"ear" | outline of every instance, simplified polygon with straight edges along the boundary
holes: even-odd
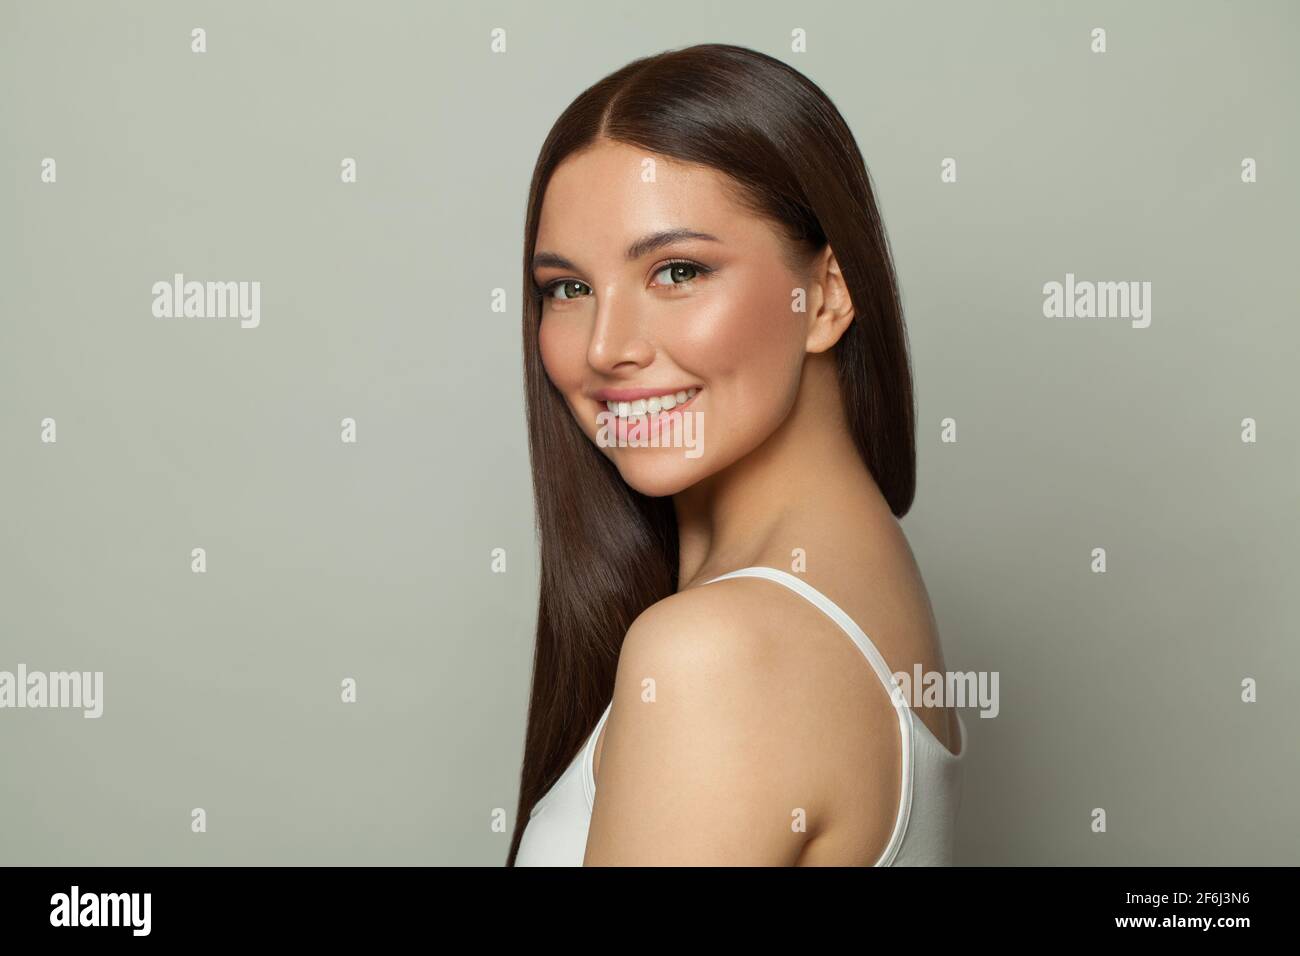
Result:
[[[829,244],[815,259],[811,267],[809,306],[811,311],[805,350],[813,354],[823,352],[833,347],[848,328],[855,315],[853,304],[838,263]]]

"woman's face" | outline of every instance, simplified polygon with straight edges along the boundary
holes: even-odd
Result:
[[[737,204],[724,190],[725,175],[711,168],[688,165],[627,145],[605,142],[569,157],[556,168],[544,195],[534,260],[534,281],[544,290],[539,338],[543,366],[581,427],[636,490],[651,496],[672,495],[731,465],[764,442],[785,419],[797,393],[808,331],[805,312],[792,308],[801,279],[790,271],[776,227]]]

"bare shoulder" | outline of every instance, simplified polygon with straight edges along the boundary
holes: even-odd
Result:
[[[752,581],[725,581],[677,593],[646,609],[628,630],[620,655],[610,716],[604,728],[586,860],[588,864],[648,863],[787,864],[797,859],[810,833],[797,825],[820,798],[813,790],[818,778],[815,756],[810,750],[809,700],[800,694],[801,680],[791,681],[790,642],[773,622],[767,593],[756,600]]]
[[[788,728],[785,710],[795,707],[789,693],[781,693],[789,681],[792,648],[788,635],[773,616],[772,594],[751,580],[719,582],[679,592],[652,605],[635,620],[626,635],[620,653],[614,692],[614,708],[628,715],[644,704],[655,704],[656,721],[679,729],[735,733],[740,728],[723,726],[729,721],[744,725],[750,734],[765,733],[764,727]],[[768,746],[781,746],[781,738],[769,734]]]
[[[736,652],[758,649],[773,637],[761,604],[756,605],[747,589],[725,586],[732,582],[716,582],[676,593],[653,604],[636,618],[626,634],[620,654],[619,672],[647,668],[692,674],[701,666],[716,666],[720,670],[713,676],[724,679],[729,676],[742,679],[756,676],[761,660]]]

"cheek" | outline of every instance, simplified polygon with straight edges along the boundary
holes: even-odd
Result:
[[[763,414],[786,406],[797,388],[804,352],[804,314],[791,311],[793,279],[760,280],[755,276],[745,276],[709,300],[709,304],[693,315],[689,333],[683,337],[682,364],[713,384],[718,395],[737,411]]]
[[[560,392],[566,394],[581,386],[586,350],[586,336],[578,323],[544,318],[539,326],[538,341],[541,360],[549,378]]]

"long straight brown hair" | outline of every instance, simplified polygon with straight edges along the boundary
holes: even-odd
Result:
[[[671,497],[651,498],[633,490],[583,432],[542,367],[538,339],[542,301],[531,268],[545,188],[561,160],[601,139],[624,143],[680,161],[711,167],[732,177],[739,201],[783,230],[795,261],[831,243],[855,309],[855,317],[834,348],[843,403],[855,444],[893,513],[900,518],[910,509],[915,489],[914,405],[905,328],[890,251],[862,156],[843,117],[822,91],[802,74],[774,57],[731,44],[702,44],[638,59],[601,80],[578,96],[557,120],[541,148],[530,186],[524,241],[523,350],[529,443],[540,548],[540,589],[531,692],[516,820],[506,865],[513,866],[530,811],[577,753],[612,697],[617,661],[626,630],[644,609],[676,591],[678,583],[677,529]]]

